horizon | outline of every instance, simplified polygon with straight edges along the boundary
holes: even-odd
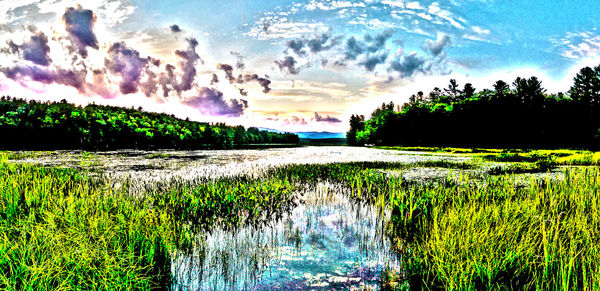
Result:
[[[47,101],[65,100],[78,105],[95,104],[142,108],[146,111],[162,112],[197,121],[214,122],[274,129],[291,132],[346,132],[351,114],[367,115],[383,102],[405,103],[416,91],[428,92],[435,87],[445,87],[453,77],[461,86],[470,81],[478,90],[490,88],[497,79],[511,83],[517,77],[537,76],[549,93],[566,92],[580,67],[599,65],[600,38],[593,12],[600,8],[600,3],[574,1],[558,5],[554,3],[478,1],[375,1],[234,1],[227,7],[218,2],[196,3],[189,1],[171,1],[152,4],[136,1],[90,1],[86,3],[60,1],[0,1],[2,24],[0,28],[0,95]]]

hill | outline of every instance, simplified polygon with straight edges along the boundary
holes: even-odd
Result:
[[[298,135],[287,133],[277,133],[251,128],[246,129],[242,126],[228,126],[222,123],[205,123],[179,119],[172,115],[147,112],[138,109],[96,105],[76,106],[63,100],[59,102],[39,102],[7,97],[1,97],[0,105],[0,148],[9,149],[91,149],[95,150],[123,148],[149,149],[158,148],[187,149],[218,148],[231,148],[235,146],[247,144],[299,143]]]

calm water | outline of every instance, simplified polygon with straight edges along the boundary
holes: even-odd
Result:
[[[285,290],[328,289],[378,289],[381,270],[387,267],[398,268],[398,262],[395,255],[391,252],[389,242],[384,233],[387,216],[379,209],[366,205],[356,204],[348,200],[342,189],[328,185],[320,185],[317,190],[304,193],[298,206],[282,218],[262,227],[246,227],[232,231],[217,230],[203,235],[206,241],[204,248],[198,249],[191,255],[176,256],[172,270],[177,280],[176,289],[185,290],[266,290],[281,289]]]

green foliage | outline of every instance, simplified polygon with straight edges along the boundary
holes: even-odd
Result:
[[[231,148],[236,145],[278,143],[299,143],[298,135],[287,133],[283,134],[264,131],[253,128],[245,129],[241,126],[231,127],[221,123],[210,124],[178,119],[172,115],[144,112],[139,110],[107,106],[91,105],[79,107],[64,101],[57,103],[31,101],[2,97],[0,103],[0,147],[20,149],[43,148],[51,149],[58,148],[106,149],[111,148],[167,148],[188,149],[211,148]]]
[[[517,77],[511,87],[506,82],[499,80],[493,86],[495,91],[485,90],[477,92],[470,83],[465,84],[463,89],[459,90],[459,85],[453,78],[443,91],[436,87],[432,92],[426,95],[421,92],[411,96],[401,110],[385,104],[374,111],[371,117],[357,126],[353,119],[347,138],[350,144],[362,145],[366,144],[383,145],[426,146],[533,147],[600,147],[600,66],[593,69],[588,67],[584,68],[578,73],[568,94],[547,94],[540,80],[535,77],[525,78]]]

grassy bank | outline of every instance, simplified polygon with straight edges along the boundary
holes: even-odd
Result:
[[[441,154],[455,154],[478,158],[484,161],[503,162],[535,162],[543,160],[550,160],[558,165],[598,165],[600,162],[600,152],[585,150],[564,149],[548,150],[516,149],[498,149],[476,148],[433,147],[413,147],[391,146],[379,146],[375,148],[390,150],[406,151],[425,152]]]

